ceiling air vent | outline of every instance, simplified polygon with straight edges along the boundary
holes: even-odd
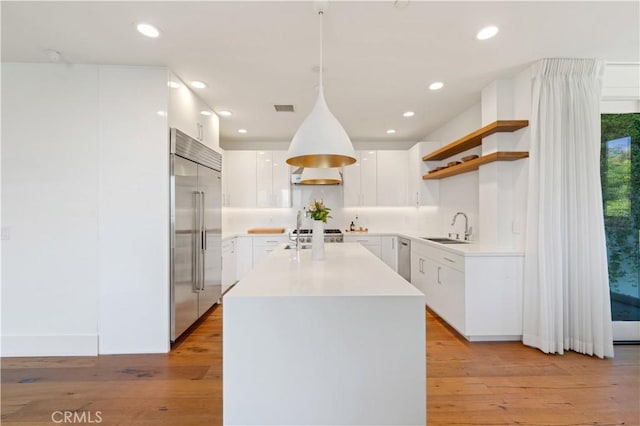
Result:
[[[274,105],[274,107],[277,112],[294,112],[294,106],[292,105],[285,105],[283,104],[279,105],[278,104]]]

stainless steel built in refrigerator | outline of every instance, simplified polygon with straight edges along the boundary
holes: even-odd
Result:
[[[221,181],[222,159],[221,155],[177,129],[172,128],[170,132],[171,144],[170,166],[171,212],[171,342],[178,337],[220,299],[221,292]]]

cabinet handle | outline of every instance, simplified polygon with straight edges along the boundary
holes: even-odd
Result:
[[[424,259],[420,258],[419,261],[419,272],[424,273],[423,265]]]
[[[443,259],[453,263],[455,263],[455,260],[449,259],[451,258],[443,257]]]
[[[440,274],[441,268],[439,265],[437,268],[437,282],[438,284],[442,284],[440,277]]]

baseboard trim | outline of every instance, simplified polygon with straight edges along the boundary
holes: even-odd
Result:
[[[1,339],[0,356],[5,357],[57,356],[96,356],[98,353],[98,335],[72,335],[50,336],[12,336],[3,335]]]

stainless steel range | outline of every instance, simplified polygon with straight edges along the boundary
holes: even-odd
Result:
[[[338,229],[324,229],[324,242],[334,242],[343,243],[343,233]],[[295,241],[299,238],[302,243],[311,243],[312,229],[300,229],[300,234],[299,236],[296,230],[291,231],[289,235],[291,240]]]

